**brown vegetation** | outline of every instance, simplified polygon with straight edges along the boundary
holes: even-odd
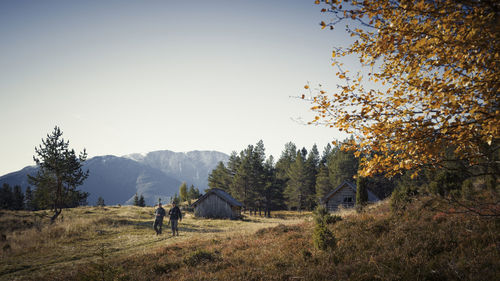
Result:
[[[148,235],[136,225],[116,225],[117,229],[132,231],[135,227],[139,236],[127,233],[115,233],[114,236],[127,235],[125,240],[114,240],[109,233],[94,237],[92,258],[69,261],[71,257],[61,250],[57,253],[68,262],[60,262],[49,271],[36,267],[38,254],[32,253],[34,258],[23,263],[26,269],[18,267],[9,271],[5,265],[26,254],[10,255],[3,251],[1,274],[9,279],[19,278],[23,280],[247,280],[497,280],[500,273],[500,220],[493,218],[484,218],[463,214],[449,214],[432,212],[423,207],[426,202],[422,199],[411,204],[403,214],[393,215],[387,202],[371,207],[362,213],[344,212],[342,220],[327,225],[335,237],[336,246],[325,251],[318,250],[313,246],[312,235],[314,224],[309,213],[306,217],[295,219],[290,212],[282,213],[283,219],[268,219],[256,217],[248,217],[247,221],[211,220],[197,220],[188,216],[183,234],[181,229],[180,239],[158,238]],[[78,247],[91,242],[70,236],[71,231],[64,229],[65,237],[68,241],[64,247]],[[143,209],[131,207],[122,208],[130,216],[140,217]],[[132,239],[140,240],[136,249],[125,249],[125,244],[133,244]],[[116,213],[106,218],[118,224]],[[98,212],[91,208],[81,208],[90,212]],[[112,226],[104,231],[113,231]],[[109,239],[99,238],[109,235]]]

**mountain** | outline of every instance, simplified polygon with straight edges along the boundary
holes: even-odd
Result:
[[[148,205],[153,205],[158,199],[158,197],[165,198],[172,196],[177,192],[181,182],[166,175],[161,171],[142,164],[127,158],[112,156],[100,156],[89,159],[85,164],[83,168],[91,171],[89,177],[79,189],[91,193],[88,199],[89,203],[96,202],[99,196],[103,197],[105,203],[110,205],[119,204],[133,204],[133,198],[136,193],[143,195]]]
[[[178,193],[178,189],[182,182],[192,184],[201,191],[208,187],[208,174],[215,168],[219,161],[227,162],[229,158],[226,154],[214,151],[196,151],[181,153],[166,150],[152,152],[145,154],[131,154],[123,157],[111,156],[99,156],[88,159],[84,164],[84,170],[89,169],[90,175],[78,189],[89,193],[88,204],[93,205],[101,195],[107,205],[124,204],[132,204],[135,193],[142,194],[149,206],[155,204],[160,196],[164,202]],[[10,186],[19,185],[25,190],[28,185],[27,174],[35,175],[37,168],[34,166],[28,166],[19,171],[0,176],[0,186],[7,182]]]
[[[124,156],[125,158],[129,158],[153,168],[161,170],[162,172],[171,177],[187,183],[188,187],[192,184],[202,191],[208,188],[208,176],[220,161],[226,163],[229,158],[227,154],[215,151],[206,151],[176,152],[165,150],[160,151],[156,151],[145,154],[132,154]]]

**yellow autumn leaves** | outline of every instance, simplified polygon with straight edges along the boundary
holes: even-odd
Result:
[[[403,1],[365,0],[354,5],[341,5],[340,1],[326,2],[334,21],[345,20],[348,24],[347,33],[356,39],[351,45],[337,47],[332,53],[333,64],[340,65],[343,58],[354,55],[359,57],[360,68],[369,67],[367,79],[373,84],[364,83],[364,77],[350,75],[348,70],[338,72],[337,77],[344,82],[339,89],[328,94],[321,90],[311,101],[317,116],[313,122],[321,122],[355,134],[356,140],[350,147],[368,156],[361,159],[362,174],[367,175],[382,172],[393,175],[402,171],[430,165],[435,166],[444,161],[444,147],[454,147],[458,156],[473,163],[484,160],[491,149],[485,146],[498,145],[500,133],[499,95],[500,75],[500,24],[495,9],[482,1],[473,1],[465,5],[448,0],[428,1]],[[355,24],[350,20],[354,17],[358,20]],[[322,28],[329,24],[321,22]],[[376,61],[378,68],[372,69]]]

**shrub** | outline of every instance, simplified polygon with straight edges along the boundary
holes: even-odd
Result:
[[[328,229],[327,224],[334,223],[337,221],[338,216],[332,217],[328,212],[326,208],[322,206],[318,206],[314,212],[314,217],[315,225],[313,235],[313,243],[316,248],[322,250],[326,250],[330,248],[333,249],[335,246],[336,241],[334,236],[332,232]]]
[[[407,186],[405,187],[399,187],[394,190],[391,196],[390,203],[391,210],[393,213],[397,213],[405,210],[408,204],[412,202],[414,197],[416,197],[419,193],[417,187]]]
[[[313,236],[313,242],[315,247],[320,250],[334,249],[336,244],[336,240],[333,234],[324,223],[322,224],[317,224],[314,229]]]
[[[187,265],[190,266],[195,266],[199,264],[202,264],[210,262],[217,260],[217,256],[215,254],[205,250],[201,249],[199,249],[184,258],[183,262]]]

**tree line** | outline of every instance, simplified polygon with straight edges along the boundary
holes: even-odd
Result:
[[[329,144],[325,146],[321,154],[315,144],[308,150],[304,147],[300,149],[292,142],[286,144],[279,159],[275,161],[272,155],[266,158],[264,144],[262,140],[255,145],[250,145],[239,153],[233,152],[226,164],[219,162],[217,167],[210,174],[208,180],[209,187],[222,189],[244,204],[247,210],[262,213],[269,216],[271,210],[285,209],[294,210],[312,210],[317,206],[322,198],[345,180],[354,182],[358,169],[359,161],[353,152],[342,151],[342,143],[336,146]],[[369,181],[373,190],[379,197],[387,197],[394,188],[393,182],[382,177],[375,177]]]
[[[21,186],[17,185],[12,187],[8,183],[4,183],[0,190],[0,209],[15,210],[35,210],[50,209],[52,205],[52,201],[49,191],[43,188],[37,188],[33,189],[29,185],[23,193]],[[68,192],[61,204],[64,208],[70,208],[80,206],[87,205],[87,198],[89,193],[76,190],[72,192]]]

